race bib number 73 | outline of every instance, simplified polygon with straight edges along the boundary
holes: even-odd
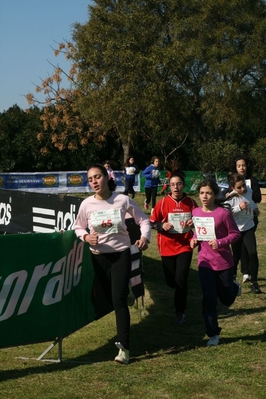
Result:
[[[197,240],[202,241],[209,241],[215,239],[216,239],[214,218],[212,217],[193,217],[192,219],[194,224]]]

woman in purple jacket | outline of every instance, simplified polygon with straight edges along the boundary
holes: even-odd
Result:
[[[232,215],[228,210],[222,207],[220,202],[218,202],[219,188],[215,181],[211,179],[205,179],[198,187],[199,198],[203,207],[196,207],[192,212],[195,230],[194,235],[190,243],[191,248],[198,246],[198,256],[199,278],[203,294],[202,305],[202,312],[206,328],[206,334],[210,337],[207,342],[207,346],[215,346],[219,344],[221,329],[218,324],[217,307],[217,298],[223,305],[228,306],[232,305],[236,297],[241,294],[241,288],[239,284],[234,281],[234,263],[230,245],[238,240],[241,235]]]

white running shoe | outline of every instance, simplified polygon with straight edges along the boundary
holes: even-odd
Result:
[[[128,364],[129,362],[129,350],[125,349],[120,342],[116,342],[115,345],[119,348],[119,352],[117,356],[116,356],[114,360],[119,363],[124,364]]]
[[[243,274],[243,278],[242,282],[245,283],[251,281],[251,276],[248,274]]]
[[[218,345],[220,340],[220,336],[218,335],[214,335],[216,336],[209,337],[211,338],[207,341],[206,346],[216,346]]]

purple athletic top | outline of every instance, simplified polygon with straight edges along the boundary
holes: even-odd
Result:
[[[202,217],[213,217],[214,219],[215,231],[216,239],[218,243],[218,249],[214,250],[208,243],[208,241],[199,241],[198,254],[198,266],[210,268],[217,271],[227,269],[234,265],[232,253],[230,248],[230,244],[237,241],[241,235],[232,215],[229,211],[221,207],[216,208],[210,212],[204,212],[200,206],[191,211],[193,216]],[[195,229],[193,238],[197,238]]]

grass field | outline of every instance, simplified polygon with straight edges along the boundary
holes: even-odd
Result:
[[[116,333],[114,316],[113,312],[98,321],[92,323],[63,340],[63,362],[55,363],[35,360],[51,343],[46,343],[8,348],[0,350],[0,394],[2,399],[59,399],[63,398],[72,399],[142,398],[149,399],[166,399],[170,398],[193,399],[233,398],[238,399],[266,399],[266,309],[265,305],[266,293],[266,204],[259,204],[261,214],[257,234],[258,250],[260,262],[259,281],[263,293],[259,295],[251,294],[248,284],[242,285],[242,294],[229,309],[219,305],[219,322],[222,329],[220,346],[207,348],[204,324],[201,315],[201,292],[198,281],[195,251],[189,278],[188,308],[186,314],[186,323],[178,326],[174,324],[173,291],[166,286],[157,249],[155,231],[149,248],[144,254],[144,275],[145,287],[144,310],[140,303],[130,308],[131,318],[131,345],[130,352],[131,360],[128,366],[120,365],[113,361],[117,351],[115,345]],[[57,358],[57,346],[46,355],[45,359]],[[144,197],[140,194],[135,197],[137,202],[142,205]]]

